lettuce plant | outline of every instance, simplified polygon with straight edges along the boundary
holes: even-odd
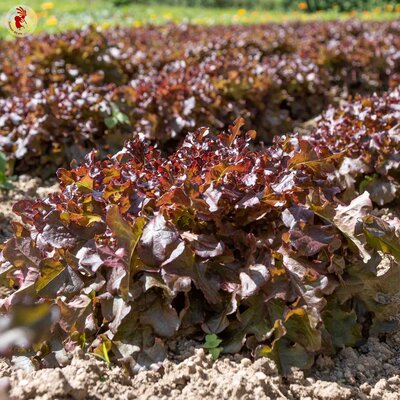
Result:
[[[148,26],[137,29],[118,27],[103,31],[96,27],[90,27],[80,30],[51,34],[42,33],[18,42],[0,41],[0,96],[4,97],[46,89],[53,84],[63,82],[72,82],[78,77],[86,77],[89,82],[102,85],[112,83],[123,85],[141,76],[160,71],[166,67],[176,64],[191,67],[204,60],[223,59],[237,69],[242,67],[245,62],[264,62],[273,57],[293,56],[316,65],[320,68],[328,70],[332,85],[344,82],[340,89],[345,88],[351,92],[357,92],[386,89],[392,80],[398,81],[398,47],[399,21],[366,22],[354,21],[342,21],[256,25],[206,26],[186,25]],[[296,88],[300,79],[289,89],[290,95],[296,95]],[[281,65],[286,74],[293,74],[289,65]]]
[[[368,191],[373,202],[381,206],[393,202],[398,196],[400,192],[400,128],[398,124],[398,116],[400,104],[400,90],[397,88],[382,96],[357,97],[353,100],[346,102],[337,108],[330,107],[319,119],[316,129],[306,138],[314,144],[323,143],[333,152],[342,152],[345,158],[339,170],[334,173],[339,179],[346,192],[342,195],[346,199],[351,199],[357,194]]]
[[[216,134],[206,127],[188,135],[178,150],[166,158],[155,148],[138,139],[127,142],[121,151],[103,161],[96,161],[94,152],[87,155],[85,163],[69,170],[59,169],[60,191],[45,200],[24,200],[14,205],[14,212],[22,218],[22,223],[14,223],[14,236],[2,245],[0,275],[3,282],[15,291],[0,302],[1,312],[5,315],[2,327],[0,352],[7,353],[17,352],[42,366],[68,363],[67,351],[79,346],[110,361],[118,361],[136,371],[164,359],[168,339],[182,336],[217,335],[224,353],[236,353],[246,346],[255,357],[266,356],[275,360],[283,374],[293,366],[309,368],[317,354],[330,354],[347,345],[358,345],[371,334],[384,334],[396,330],[396,323],[390,320],[393,307],[380,299],[398,289],[399,231],[371,214],[372,204],[367,191],[346,204],[338,200],[340,184],[327,178],[342,163],[343,153],[333,153],[323,142],[314,146],[297,135],[276,138],[272,147],[256,150],[252,149],[255,131],[241,132],[244,121],[239,118],[226,134]],[[393,263],[384,274],[376,272],[381,258],[387,252]]]
[[[75,159],[81,162],[84,154],[96,147],[104,155],[122,147],[125,139],[142,133],[169,154],[180,145],[186,132],[200,126],[213,126],[221,130],[240,115],[247,118],[246,129],[257,129],[260,140],[270,143],[273,136],[291,131],[297,125],[318,115],[330,104],[335,104],[352,94],[386,90],[399,84],[399,22],[376,22],[337,21],[300,24],[245,26],[177,26],[147,27],[138,29],[114,28],[103,32],[93,27],[81,30],[56,34],[43,34],[17,42],[0,41],[0,150],[11,160],[15,160],[15,173],[53,174],[57,168],[67,166]]]

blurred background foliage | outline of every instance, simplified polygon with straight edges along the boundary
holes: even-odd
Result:
[[[354,10],[372,10],[383,6],[387,11],[394,10],[398,4],[400,6],[400,1],[370,0],[293,0],[204,0],[113,0],[114,5],[119,6],[136,3],[149,5],[164,4],[174,6],[197,7],[232,8],[259,9],[264,10],[294,10],[298,9],[309,12],[324,11],[335,9],[339,11],[346,12]]]
[[[38,16],[38,25],[36,31],[56,32],[79,28],[93,24],[105,29],[115,25],[138,27],[148,24],[182,23],[205,24],[211,25],[218,24],[256,24],[273,22],[278,23],[295,20],[302,21],[331,20],[354,18],[365,20],[392,20],[400,17],[400,0],[67,0],[55,0],[51,1],[35,0],[26,0],[21,3],[26,3],[35,10]],[[14,0],[0,0],[0,7],[1,22],[0,27],[0,37],[14,39],[12,35],[8,32],[6,18],[7,12],[18,3]]]

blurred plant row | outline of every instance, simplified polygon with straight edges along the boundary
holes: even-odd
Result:
[[[296,1],[288,0],[137,0],[113,0],[113,3],[117,6],[125,5],[135,3],[139,3],[148,5],[165,4],[173,6],[202,7],[229,8],[257,9],[272,10],[294,10],[299,9],[305,11],[311,12],[332,10],[345,11],[375,10],[382,9],[388,11],[395,11],[397,6],[400,6],[400,1],[396,0],[294,0]]]
[[[208,124],[223,129],[238,115],[249,117],[246,128],[259,130],[259,139],[270,142],[274,135],[290,131],[295,126],[316,116],[329,104],[337,103],[351,94],[386,90],[400,81],[399,39],[400,23],[362,23],[353,21],[344,23],[316,23],[249,27],[245,26],[226,27],[182,26],[145,27],[136,29],[121,28],[104,31],[94,28],[54,35],[43,35],[22,41],[1,43],[0,102],[2,113],[0,120],[0,148],[14,164],[14,171],[49,174],[74,159],[82,160],[84,154],[94,146],[103,154],[117,150],[129,136],[139,133],[168,152],[178,145],[187,131]]]
[[[397,18],[400,11],[400,5],[393,3],[380,3],[375,5],[371,3],[366,9],[360,8],[344,11],[342,6],[333,5],[332,8],[324,10],[318,9],[304,1],[292,2],[285,7],[283,3],[279,6],[252,8],[251,4],[233,5],[229,8],[219,8],[196,6],[171,5],[166,2],[157,3],[143,2],[132,2],[117,6],[111,2],[103,0],[72,0],[64,3],[59,0],[44,2],[37,0],[33,0],[30,4],[37,13],[39,18],[36,32],[56,32],[79,28],[91,24],[95,24],[104,28],[115,26],[137,27],[148,24],[181,23],[189,23],[206,25],[223,24],[227,25],[236,24],[254,24],[274,22],[280,23],[290,21],[314,21],[340,19],[346,19],[356,16],[363,20],[392,20]],[[0,27],[0,36],[15,39],[8,31],[4,18],[5,14],[14,4],[9,0],[0,3],[0,12],[3,13],[3,22]]]
[[[337,10],[343,12],[369,10],[378,12],[382,10],[390,12],[398,11],[400,6],[400,2],[396,0],[351,0],[305,0],[296,2],[286,1],[286,5],[294,4],[299,8],[306,11],[311,12],[330,10]]]

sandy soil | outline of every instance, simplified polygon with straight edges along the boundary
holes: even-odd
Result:
[[[371,399],[376,400],[400,400],[400,332],[383,340],[372,338],[364,345],[357,349],[346,348],[334,358],[326,357],[318,358],[315,367],[308,374],[294,369],[290,377],[284,379],[279,376],[273,362],[267,359],[251,360],[245,353],[232,356],[224,356],[214,362],[203,350],[200,343],[195,341],[185,341],[171,342],[168,357],[158,369],[142,372],[135,376],[130,376],[119,366],[109,367],[105,362],[79,351],[71,354],[71,364],[63,368],[29,371],[14,368],[10,360],[0,360],[0,400],[37,399],[35,400],[93,399],[194,400],[223,399],[264,400],[270,399],[335,400]],[[56,182],[46,182],[22,176],[15,184],[15,189],[7,193],[3,192],[0,196],[0,240],[4,239],[10,235],[9,222],[12,203],[25,197],[47,196],[51,192],[57,190]],[[398,223],[399,211],[381,210],[375,213],[383,216],[389,221]],[[400,303],[400,294],[393,301]]]

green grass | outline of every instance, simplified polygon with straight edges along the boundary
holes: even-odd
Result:
[[[22,0],[21,4],[30,5],[39,15],[39,22],[36,32],[46,31],[53,32],[77,28],[89,24],[97,24],[105,28],[116,24],[128,26],[139,26],[150,23],[154,24],[187,22],[198,24],[231,24],[236,23],[245,24],[301,20],[305,21],[314,20],[321,20],[344,19],[351,17],[356,17],[366,20],[388,20],[400,18],[400,13],[379,11],[363,12],[350,14],[331,11],[309,14],[302,12],[264,11],[229,9],[197,8],[170,6],[150,6],[134,4],[121,7],[114,7],[111,1],[101,0],[58,0],[51,2],[54,8],[43,11],[43,1],[37,0]],[[2,17],[3,23],[0,29],[0,36],[11,37],[4,25],[4,16],[10,8],[18,4],[12,0],[1,0],[0,5],[0,13]]]

